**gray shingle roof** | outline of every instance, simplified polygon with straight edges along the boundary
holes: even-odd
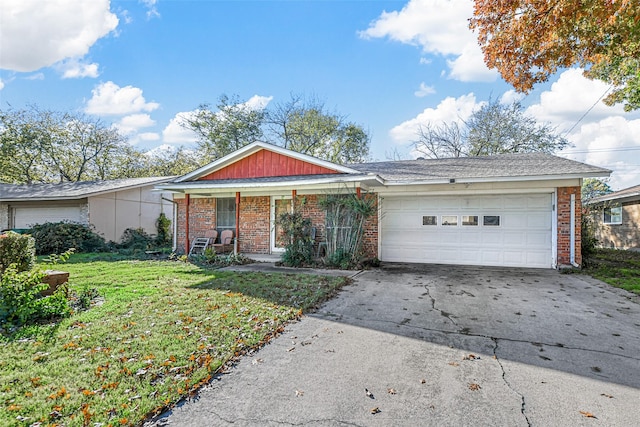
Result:
[[[33,200],[55,200],[78,199],[99,194],[147,185],[157,184],[169,181],[175,177],[146,177],[144,178],[137,178],[97,181],[68,182],[52,184],[38,184],[24,185],[0,184],[0,201]]]
[[[364,172],[374,173],[388,181],[431,181],[453,179],[509,178],[543,176],[580,175],[585,177],[608,175],[611,171],[606,169],[543,153],[513,153],[482,157],[468,157],[454,158],[394,161],[367,163],[348,165],[353,169]]]
[[[640,198],[640,185],[636,185],[631,187],[614,192],[594,198],[589,201],[590,204],[613,200],[626,199]]]

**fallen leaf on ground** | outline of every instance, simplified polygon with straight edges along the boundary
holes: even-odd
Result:
[[[579,411],[584,417],[597,419],[597,417],[593,414],[587,411]]]
[[[479,360],[480,358],[480,357],[473,354],[471,354],[463,356],[462,360]]]
[[[473,391],[476,391],[482,388],[481,387],[479,384],[475,383],[470,383],[468,387],[469,387],[469,389]]]
[[[459,363],[454,361],[452,361],[448,363],[450,365],[455,367],[459,366]]]
[[[375,407],[370,410],[371,414],[375,414],[374,415],[381,412],[379,408],[377,407]]]
[[[299,397],[304,395],[304,391],[298,390],[296,388],[295,393],[296,397]]]
[[[286,351],[291,352],[295,350],[295,347],[292,347],[290,348]]]
[[[608,394],[603,393],[600,395],[611,399],[611,398],[615,398],[613,396]]]
[[[425,384],[426,383],[426,379],[421,379],[420,383],[421,381],[421,384]]]
[[[391,388],[388,388],[387,390],[389,394],[395,394],[397,393],[395,389]]]
[[[372,399],[374,399],[374,397],[373,393],[372,393],[366,388],[365,387],[365,392],[366,396]]]
[[[259,364],[263,362],[263,359],[259,358],[257,359],[252,360],[252,364],[255,365]]]

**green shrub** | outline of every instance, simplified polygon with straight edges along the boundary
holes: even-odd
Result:
[[[595,235],[595,225],[593,219],[593,217],[587,214],[582,214],[581,231],[581,251],[583,259],[583,264],[588,264],[590,258],[594,253],[599,242]]]
[[[17,271],[26,271],[32,269],[35,263],[35,247],[34,238],[28,235],[23,235],[12,232],[8,232],[0,235],[0,275],[12,264],[14,263]]]
[[[103,237],[97,234],[91,226],[81,224],[66,222],[58,222],[56,223],[47,223],[36,225],[31,229],[31,234],[35,239],[36,254],[41,255],[55,253],[61,253],[73,248],[78,252],[84,253],[91,252],[102,252],[109,249]]]
[[[18,326],[59,317],[68,316],[71,312],[66,295],[66,287],[59,287],[53,295],[41,297],[41,292],[47,289],[49,285],[41,282],[46,273],[36,270],[18,272],[13,264],[5,270],[0,280],[0,324],[5,327]]]
[[[157,233],[156,240],[156,244],[161,247],[171,245],[172,241],[171,224],[171,220],[168,219],[164,213],[161,213],[158,218],[156,222]]]
[[[127,249],[135,251],[143,251],[148,249],[154,246],[154,238],[148,234],[141,228],[134,229],[132,228],[127,228],[123,233],[120,243],[115,246],[119,249]]]
[[[301,213],[297,211],[293,213],[283,213],[276,220],[283,232],[281,239],[285,247],[285,251],[282,256],[282,263],[287,266],[300,267],[312,263],[313,259],[313,242],[311,238],[311,219],[303,217]]]

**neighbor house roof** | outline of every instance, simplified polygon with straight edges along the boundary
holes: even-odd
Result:
[[[353,169],[378,175],[387,183],[410,183],[429,182],[470,181],[522,180],[565,178],[577,177],[609,176],[610,170],[543,153],[512,153],[491,156],[436,159],[425,159],[368,163],[348,165]]]
[[[639,199],[640,201],[640,185],[636,185],[628,188],[600,196],[594,198],[589,201],[589,204],[597,203],[616,200],[617,201],[623,201]]]
[[[15,201],[70,200],[77,199],[149,185],[159,184],[168,181],[176,177],[171,176],[169,177],[152,177],[94,181],[69,182],[50,184],[36,184],[24,185],[0,184],[0,201]]]

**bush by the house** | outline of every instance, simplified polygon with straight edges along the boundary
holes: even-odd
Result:
[[[103,237],[99,235],[89,226],[81,224],[66,222],[58,222],[56,223],[47,223],[35,225],[31,230],[31,234],[35,239],[36,254],[41,255],[55,253],[61,253],[73,248],[78,252],[101,252],[109,249]]]
[[[168,246],[172,243],[171,224],[171,220],[167,218],[165,214],[161,213],[158,218],[156,222],[157,233],[156,240],[156,244],[161,247]]]
[[[8,232],[0,235],[0,276],[12,263],[18,272],[30,270],[35,265],[35,249],[34,238],[28,235],[23,235],[12,232]]]
[[[42,283],[45,273],[39,270],[33,270],[20,272],[16,270],[15,265],[10,265],[0,277],[0,323],[1,329],[18,326],[70,315],[71,311],[66,294],[66,287],[60,287],[50,296],[42,297],[41,292],[48,288],[48,284]]]
[[[282,263],[287,266],[296,267],[301,267],[312,263],[313,259],[313,242],[311,238],[311,219],[303,217],[301,212],[297,211],[292,213],[282,213],[276,220],[277,225],[281,226],[282,234],[280,238],[285,247],[285,251],[282,256]]]
[[[135,228],[128,228],[123,233],[120,243],[115,246],[119,249],[125,249],[133,251],[144,251],[155,246],[155,239],[147,233],[141,228],[133,229]]]

